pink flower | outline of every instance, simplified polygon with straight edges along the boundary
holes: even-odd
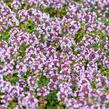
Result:
[[[38,107],[38,100],[34,97],[30,95],[28,95],[22,99],[22,105],[26,107],[28,109],[29,108],[34,109]]]
[[[25,64],[21,62],[19,62],[16,66],[16,68],[18,72],[19,73],[28,71],[27,70],[27,68]]]

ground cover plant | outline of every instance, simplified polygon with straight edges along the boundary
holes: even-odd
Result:
[[[0,0],[0,109],[109,109],[109,0]]]

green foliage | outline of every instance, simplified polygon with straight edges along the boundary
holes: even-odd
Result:
[[[109,107],[109,102],[107,102],[106,105],[106,107]]]
[[[109,12],[105,14],[106,18],[106,19],[97,20],[99,19],[96,20],[99,21],[103,23],[107,26],[109,26]]]
[[[11,2],[12,4],[13,0],[3,0],[7,5],[7,6],[11,7]]]
[[[33,20],[28,20],[25,25],[25,30],[29,33],[31,33],[35,31],[35,24],[31,21]]]
[[[19,46],[19,50],[21,51],[25,51],[27,47],[27,46],[24,42],[23,44]]]
[[[19,48],[19,52],[18,56],[20,56],[25,57],[26,53],[26,49],[28,46],[24,43],[20,45]]]
[[[105,41],[107,37],[103,32],[98,32],[97,34],[100,38],[100,40]]]
[[[29,20],[23,23],[20,23],[19,28],[21,28],[25,30],[26,32],[31,34],[32,33],[35,31],[35,27],[36,27],[32,20]]]
[[[105,25],[108,26],[109,26],[109,12],[105,14],[106,18],[106,20],[104,22]]]
[[[71,88],[73,93],[74,92],[77,90],[77,86],[76,85],[72,85],[70,88]]]
[[[29,4],[25,2],[21,4],[21,9],[22,9],[26,10],[30,8]]]
[[[94,80],[92,81],[91,82],[91,86],[94,90],[96,87],[96,81]]]
[[[29,76],[33,76],[33,72],[32,72],[29,70],[28,69],[26,73],[24,72],[21,73],[21,77],[22,75],[23,80],[27,81],[27,80]]]
[[[61,46],[59,44],[56,48],[56,51],[62,52]]]
[[[47,86],[49,81],[48,80],[45,76],[40,76],[39,78],[38,85],[41,89],[41,87]]]
[[[45,35],[41,34],[40,38],[40,42],[42,42],[42,43],[46,41],[47,37]]]
[[[81,0],[71,0],[74,2],[79,2],[79,3],[83,1]]]
[[[76,43],[80,42],[83,38],[86,32],[84,29],[84,25],[81,21],[81,27],[80,28],[75,35],[76,36],[73,36]]]
[[[91,10],[89,11],[96,13],[97,17],[96,21],[100,21],[97,19],[99,18],[98,15],[99,15],[98,10],[94,7],[96,6],[92,6]]]
[[[66,106],[64,104],[60,106],[60,109],[66,109]]]
[[[0,96],[4,95],[2,94],[4,93],[0,91]]]
[[[14,61],[13,70],[17,70],[16,69],[17,60],[15,59]]]
[[[16,64],[19,56],[20,58],[21,56],[21,60],[26,58],[26,48],[28,48],[28,44],[27,46],[26,43],[23,43],[20,45],[19,46],[18,52],[14,55],[12,56],[12,60],[13,59],[15,64],[14,65],[13,69],[15,70],[16,68]]]
[[[106,51],[106,56],[109,56],[109,50],[107,53]]]
[[[4,31],[0,36],[0,41],[3,40],[7,42],[8,42],[9,36],[9,32],[8,31]]]
[[[19,80],[18,75],[17,77],[17,73],[12,74],[14,75],[8,75],[3,77],[5,81],[9,81],[12,85],[16,85],[16,84]]]
[[[91,35],[98,35],[101,41],[105,41],[107,39],[107,35],[100,31],[97,31],[97,28],[94,28],[96,29],[91,32],[87,34]],[[94,36],[94,37],[95,37],[96,36]]]
[[[105,91],[108,95],[109,93],[109,89],[108,87]]]
[[[57,17],[62,18],[67,12],[66,13],[67,4],[64,4],[62,8],[58,9],[56,9],[52,7],[40,7],[41,11],[42,11],[49,14],[51,18],[52,17]]]
[[[76,55],[80,53],[80,51],[75,49],[77,47],[74,45],[72,45],[71,48],[74,55]]]
[[[22,72],[21,75],[22,78],[26,83],[29,76],[33,76],[34,75],[33,72],[31,72],[28,68],[27,72]],[[29,91],[29,86],[27,84],[24,88],[25,91]]]
[[[109,19],[109,12],[105,14],[107,16],[105,17]]]
[[[62,33],[58,35],[61,37],[62,37],[66,34],[68,33],[63,30],[65,30],[67,26],[66,25],[62,25],[61,29],[62,31]]]
[[[97,11],[95,7],[93,6],[90,11],[93,12],[95,12],[96,14]]]
[[[103,47],[101,43],[96,43],[92,45],[92,49],[93,48],[96,50],[104,48]]]
[[[0,65],[4,65],[4,62],[0,60]]]
[[[19,50],[24,52],[28,46],[24,43],[23,44],[19,46]]]
[[[16,106],[18,101],[14,98],[8,105],[7,109],[12,109],[16,107],[14,106]]]
[[[87,68],[87,64],[90,62],[87,60],[86,60],[84,66],[86,71]]]
[[[74,39],[76,43],[81,41],[84,36],[85,32],[82,28],[80,29],[79,29],[74,38]]]
[[[105,70],[100,73],[103,75],[109,77],[109,69],[106,68]]]
[[[103,23],[107,26],[109,26],[109,20],[107,21],[106,21]]]
[[[58,103],[56,95],[57,91],[55,90],[53,91],[51,91],[45,98],[46,102],[47,100],[47,106],[46,104],[47,108],[48,109],[57,109],[57,105]]]
[[[102,65],[98,65],[98,69],[99,69],[102,75],[109,77],[109,68],[106,67]]]

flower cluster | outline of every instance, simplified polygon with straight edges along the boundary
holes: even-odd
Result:
[[[109,109],[109,11],[109,0],[1,0],[0,3],[0,109]]]

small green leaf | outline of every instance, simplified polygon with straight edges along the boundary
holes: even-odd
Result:
[[[0,60],[0,65],[4,65],[4,62]]]
[[[42,76],[39,78],[38,85],[40,88],[46,86],[47,86],[49,81],[48,80],[45,76]]]
[[[26,72],[22,72],[21,75],[22,77],[26,82],[29,76],[33,76],[34,73],[29,70],[25,73]]]
[[[74,92],[77,90],[77,86],[76,85],[72,85],[70,88],[71,88],[73,93]]]
[[[60,108],[61,109],[66,109],[66,106],[65,105],[61,105]]]
[[[109,50],[107,53],[106,51],[106,56],[109,56]]]
[[[94,90],[96,87],[96,82],[94,81],[91,82],[91,86]]]
[[[22,7],[20,8],[25,10],[29,9],[29,4],[28,4],[25,2],[21,4]]]
[[[79,3],[83,1],[79,0],[71,0],[74,2],[79,2]]]
[[[0,40],[4,40],[4,41],[8,42],[9,37],[9,33],[5,31],[6,32],[3,32],[0,36]]]
[[[40,7],[40,9],[44,12],[49,14],[51,18],[52,17],[57,17],[61,18],[67,13],[66,8],[67,8],[67,4],[64,4],[62,8],[56,9],[52,7]]]
[[[84,25],[82,21],[81,23],[81,27],[77,32],[74,37],[74,39],[76,43],[80,42],[83,38],[86,32],[84,29]]]
[[[109,107],[109,102],[107,102],[106,105],[106,107]]]
[[[35,25],[32,20],[28,20],[25,25],[25,30],[29,33],[33,33],[35,30]]]
[[[105,69],[107,70],[101,72],[103,75],[109,77],[109,69]]]
[[[71,48],[74,55],[76,55],[80,53],[80,51],[75,49],[77,47],[74,45],[72,45]]]
[[[14,106],[16,106],[18,101],[14,98],[8,105],[8,108],[6,109],[12,109],[16,107]]]
[[[61,46],[59,44],[56,48],[56,51],[62,52]]]
[[[109,20],[107,21],[106,21],[103,23],[107,26],[109,26]]]
[[[19,46],[20,51],[25,51],[27,47],[27,46],[24,42],[23,44]]]
[[[7,6],[11,7],[11,4],[13,0],[4,0],[4,1],[7,5]]]
[[[92,12],[96,12],[97,11],[95,7],[93,6],[90,11]]]
[[[31,33],[30,34],[34,32],[36,27],[32,20],[29,20],[23,23],[21,22],[19,26],[20,30],[21,28],[24,29],[27,33]]]
[[[58,103],[56,95],[57,91],[58,90],[53,90],[55,91],[51,91],[45,98],[46,102],[47,100],[47,106],[46,104],[47,108],[48,109],[57,109],[57,105]]]
[[[9,81],[12,85],[16,85],[16,84],[19,80],[18,75],[17,77],[17,73],[12,74],[14,75],[8,75],[3,77],[5,81]]]
[[[41,34],[40,38],[40,42],[45,42],[47,38],[45,35]]]
[[[95,89],[96,87],[96,81],[94,80],[92,81],[91,82],[91,87]]]
[[[109,77],[109,68],[106,67],[102,65],[98,65],[98,69],[99,69],[101,74],[105,76]]]
[[[104,48],[103,47],[101,43],[96,43],[91,46],[96,50]]]
[[[87,65],[89,62],[87,59],[85,62],[84,68],[85,66],[85,71],[87,69]]]
[[[23,44],[19,46],[19,51],[18,56],[22,56],[22,58],[25,58],[26,52],[26,48],[29,46],[24,43]]]
[[[105,17],[109,19],[109,12],[105,14],[107,16]]]
[[[107,36],[103,33],[101,32],[98,33],[98,34],[101,40],[105,41]]]

